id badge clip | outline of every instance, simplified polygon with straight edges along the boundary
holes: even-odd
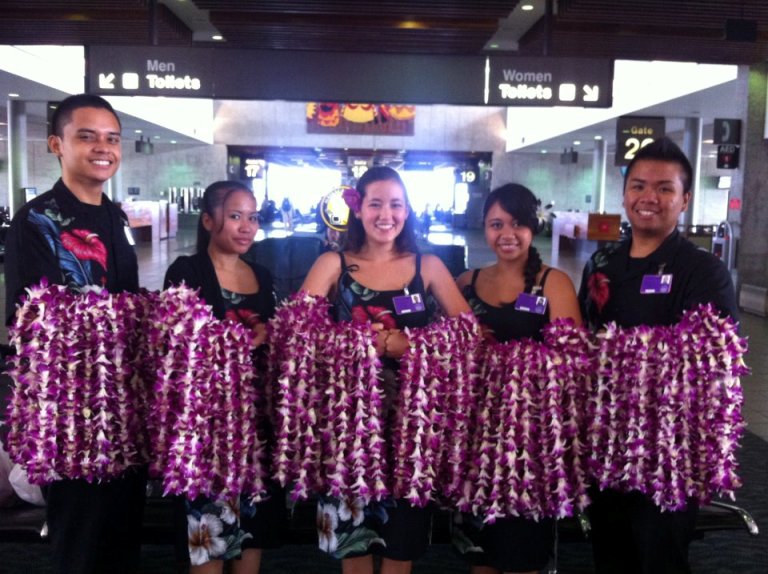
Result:
[[[537,293],[526,293],[524,292],[519,294],[515,304],[515,310],[537,314],[541,315],[545,314],[547,307],[547,298],[544,296]]]
[[[426,306],[420,293],[410,295],[406,286],[403,295],[393,297],[393,302],[396,314],[401,315],[424,311]]]

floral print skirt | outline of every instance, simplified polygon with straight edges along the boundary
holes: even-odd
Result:
[[[201,565],[212,560],[226,560],[239,557],[243,550],[250,548],[273,548],[280,545],[286,522],[285,499],[283,489],[270,486],[267,499],[253,505],[248,497],[229,500],[215,500],[205,497],[199,497],[192,501],[184,499],[187,528],[187,541],[190,564],[194,566]]]
[[[361,500],[343,500],[328,496],[320,496],[318,500],[317,513],[317,522],[319,549],[339,559],[375,554],[395,560],[409,561],[418,559],[425,553],[429,543],[431,529],[432,507],[420,508],[411,506],[406,500],[390,498],[364,505]]]

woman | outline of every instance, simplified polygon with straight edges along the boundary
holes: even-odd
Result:
[[[565,273],[542,264],[538,251],[532,244],[533,238],[543,225],[536,215],[540,202],[528,188],[517,184],[507,184],[491,192],[484,205],[483,216],[486,242],[496,255],[496,262],[488,267],[467,271],[458,278],[457,284],[481,324],[485,337],[491,341],[504,342],[525,337],[541,340],[541,329],[550,322],[559,318],[570,318],[580,325],[581,317],[573,283]],[[546,566],[554,543],[554,521],[547,519],[537,521],[516,517],[498,519],[494,524],[483,524],[483,518],[465,513],[457,516],[454,532],[454,542],[472,564],[472,574],[495,574],[499,572],[525,572],[536,573]]]
[[[167,271],[164,287],[183,284],[194,289],[200,289],[200,295],[213,309],[214,316],[220,320],[227,319],[241,322],[252,330],[254,350],[266,341],[266,321],[274,314],[275,306],[271,277],[266,268],[242,258],[252,244],[259,225],[256,199],[248,188],[238,182],[220,181],[210,185],[205,191],[201,201],[196,254],[178,257]],[[255,505],[243,498],[239,501],[214,501],[205,497],[184,501],[186,520],[183,538],[187,539],[192,574],[222,573],[225,560],[233,558],[232,571],[236,574],[259,574],[262,547],[275,546],[283,518],[283,504],[280,492],[271,492],[269,499]]]
[[[427,294],[432,296],[449,317],[470,311],[443,263],[435,256],[418,254],[415,235],[415,216],[409,204],[404,184],[396,171],[387,167],[373,167],[363,174],[354,190],[350,189],[344,194],[351,211],[345,250],[339,253],[329,252],[321,255],[309,273],[301,289],[313,295],[325,296],[335,303],[336,319],[369,322],[377,332],[376,348],[384,363],[385,391],[385,410],[391,419],[393,400],[399,390],[396,378],[397,360],[408,349],[408,340],[402,329],[409,327],[424,327],[431,320]],[[391,499],[369,505],[363,512],[349,512],[349,502],[321,496],[318,512],[321,535],[328,535],[329,522],[321,519],[329,514],[334,517],[333,539],[341,541],[332,554],[341,560],[344,574],[373,572],[372,551],[382,556],[381,573],[386,574],[411,572],[412,561],[424,553],[429,542],[430,510],[411,507],[404,499]]]

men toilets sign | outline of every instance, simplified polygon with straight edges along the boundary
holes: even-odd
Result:
[[[214,77],[210,60],[210,53],[206,51],[198,51],[182,48],[131,47],[125,50],[110,50],[88,49],[86,53],[88,89],[91,93],[107,95],[136,95],[179,96],[203,98],[210,98],[214,96]]]

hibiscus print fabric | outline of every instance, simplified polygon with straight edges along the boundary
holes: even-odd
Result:
[[[341,499],[329,496],[319,496],[317,510],[318,545],[321,550],[338,559],[365,555],[369,553],[372,546],[386,547],[386,543],[377,530],[389,519],[387,509],[396,507],[396,501],[390,497],[378,502],[372,502],[366,505],[361,499]]]
[[[253,538],[251,534],[245,532],[239,526],[239,519],[241,512],[255,512],[255,507],[249,504],[246,499],[236,499],[228,501],[213,501],[202,496],[194,501],[185,500],[188,531],[188,541],[190,561],[193,566],[201,565],[212,560],[225,560],[237,557],[241,554],[243,540]]]
[[[74,218],[64,218],[56,201],[52,199],[45,204],[45,208],[42,212],[30,210],[27,221],[36,228],[46,241],[57,258],[68,287],[82,287],[86,285],[106,285],[107,251],[103,242],[94,231],[80,227],[74,227]]]
[[[352,320],[359,323],[371,322],[374,323],[382,323],[385,329],[396,329],[397,327],[392,311],[380,306],[369,306],[357,305],[352,308]]]

